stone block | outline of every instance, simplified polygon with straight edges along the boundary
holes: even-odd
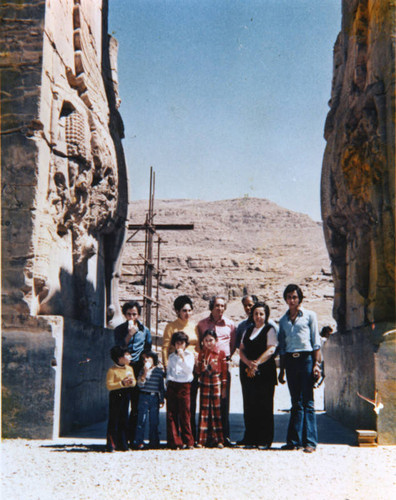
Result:
[[[18,437],[40,439],[50,439],[61,435],[72,434],[76,429],[107,419],[108,393],[105,385],[106,373],[112,362],[108,353],[113,343],[113,334],[111,330],[95,327],[76,321],[54,316],[33,317],[21,314],[3,317],[2,333],[3,437],[9,438]]]
[[[7,248],[4,244],[2,255],[2,271],[15,268],[15,262],[22,258],[33,258],[34,253],[33,250],[33,243],[30,239],[26,238],[26,240],[12,245],[7,245]],[[25,271],[28,272],[27,268]]]
[[[61,347],[57,343],[50,328],[43,328],[42,324],[33,318],[27,321],[14,321],[12,327],[3,326],[2,331],[2,427],[3,437],[10,438],[19,437],[41,439],[49,439],[54,437],[54,420],[57,412],[54,403],[56,396],[56,373],[57,355]]]
[[[108,368],[113,364],[108,354],[114,343],[113,331],[74,320],[65,318],[63,353],[62,394],[60,429],[60,435],[65,436],[80,428],[106,419],[108,410],[108,392],[105,385],[105,381]]]
[[[359,447],[376,447],[377,445],[377,434],[375,431],[365,430],[356,430],[357,434],[358,442]]]
[[[31,69],[36,68],[41,66],[42,58],[42,51],[34,50],[33,51],[33,47],[29,46],[29,49],[24,50],[21,57],[21,63],[25,66],[29,65]]]
[[[3,314],[7,314],[11,313],[18,314],[30,314],[30,304],[23,301],[23,296],[20,292],[20,294],[9,292],[6,296],[2,296],[2,310]]]
[[[2,244],[4,249],[13,252],[13,245],[27,244],[26,249],[30,248],[29,243],[31,242],[33,227],[33,223],[30,211],[15,211],[3,209],[2,226]]]
[[[28,127],[29,123],[36,117],[33,115],[29,115],[13,113],[10,113],[2,115],[2,122],[3,130],[9,133],[27,135]]]
[[[34,118],[38,118],[39,108],[39,104],[38,99],[40,92],[38,87],[29,97],[25,91],[23,96],[5,102],[2,106],[2,112],[5,116],[10,115],[19,115],[24,117],[24,122],[30,121]]]
[[[2,285],[3,289],[11,290],[12,289],[21,289],[25,287],[25,278],[23,272],[20,270],[25,268],[22,263],[21,265],[17,266],[13,269],[6,269],[2,268]],[[27,259],[22,259],[25,260]]]
[[[36,142],[20,133],[14,134],[7,134],[2,136],[1,141],[2,148],[1,152],[2,172],[2,182],[3,186],[9,183],[15,185],[28,185],[35,186],[37,183],[37,168],[38,154]],[[20,127],[19,116],[18,121],[15,125]],[[34,197],[34,193],[32,189],[32,198]]]
[[[325,345],[323,351],[325,363],[326,378],[325,405],[328,414],[352,429],[361,429],[377,431],[379,444],[396,444],[396,435],[394,422],[395,408],[395,385],[394,368],[396,360],[396,352],[393,339],[382,334],[395,328],[391,323],[375,324],[375,330],[371,327],[359,328],[342,334],[338,332],[332,335]],[[358,392],[361,396],[374,400],[376,390],[384,405],[377,415],[372,404],[359,397]]]
[[[31,0],[28,2],[11,2],[13,1],[4,2],[2,6],[0,11],[1,17],[7,18],[11,20],[18,21],[30,21],[34,19],[41,19],[44,17],[45,7],[45,0]]]
[[[338,332],[332,335],[325,345],[324,354],[326,377],[326,387],[325,400],[326,410],[330,416],[344,422],[352,429],[361,429],[376,430],[376,424],[375,413],[358,397],[357,392],[370,398],[374,393],[374,376],[375,372],[374,361],[374,345],[370,338],[370,332],[368,329],[363,331],[358,330],[342,334]]]
[[[380,411],[377,418],[378,442],[383,445],[396,443],[396,379],[395,375],[396,357],[396,336],[395,325],[391,325],[382,327],[382,335],[380,332],[380,340],[377,351],[375,355],[376,387],[383,407]]]
[[[11,95],[14,88],[20,85],[21,79],[23,73],[20,68],[8,67],[7,61],[2,60],[1,66],[2,70],[2,92],[6,95]]]
[[[33,196],[34,186],[30,185],[12,184],[5,184],[2,188],[2,203],[4,203],[8,210],[19,209],[23,209],[27,210],[33,208],[34,200]]]

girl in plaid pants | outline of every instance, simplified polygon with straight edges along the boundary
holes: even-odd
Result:
[[[221,397],[225,397],[227,378],[227,370],[228,370],[225,353],[217,348],[217,335],[215,331],[211,330],[206,330],[203,335],[202,340],[203,348],[198,357],[197,372],[200,378],[200,407],[199,422],[198,447],[207,446],[222,448],[224,447],[224,440],[221,419],[221,413],[220,409],[221,401]]]

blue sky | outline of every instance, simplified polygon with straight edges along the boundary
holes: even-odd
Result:
[[[119,40],[118,72],[122,104],[120,110],[125,126],[124,146],[129,170],[131,200],[148,198],[149,168],[153,166],[156,173],[156,199],[183,198],[214,200],[236,198],[245,196],[267,198],[286,208],[308,214],[316,220],[320,220],[320,173],[325,144],[323,132],[331,90],[333,46],[341,25],[341,0],[110,0],[109,31]]]

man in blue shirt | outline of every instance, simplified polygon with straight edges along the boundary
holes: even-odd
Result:
[[[137,301],[131,301],[122,305],[122,312],[127,320],[115,328],[114,333],[115,344],[122,347],[126,347],[131,355],[131,360],[130,364],[134,371],[136,380],[142,367],[140,358],[143,350],[151,350],[152,342],[150,330],[140,322],[141,306]],[[132,447],[134,440],[137,421],[137,415],[139,392],[138,386],[136,386],[131,389],[131,411],[129,421],[129,442]]]
[[[292,407],[287,436],[287,443],[281,449],[292,450],[303,447],[305,452],[310,453],[316,450],[317,442],[317,429],[314,405],[313,386],[315,381],[319,379],[321,371],[320,364],[321,364],[320,337],[318,329],[317,318],[314,312],[302,308],[303,293],[298,285],[291,284],[286,287],[283,295],[289,309],[280,320],[278,337],[280,358],[280,365],[279,382],[284,384],[285,369],[292,403]]]

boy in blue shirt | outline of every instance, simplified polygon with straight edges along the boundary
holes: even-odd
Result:
[[[155,449],[159,447],[159,408],[164,406],[164,395],[165,391],[164,382],[164,371],[158,365],[158,355],[152,351],[144,351],[142,357],[143,367],[139,374],[137,383],[140,391],[139,397],[137,423],[134,444],[135,449],[144,449],[144,433],[147,420],[149,420],[149,447]]]

